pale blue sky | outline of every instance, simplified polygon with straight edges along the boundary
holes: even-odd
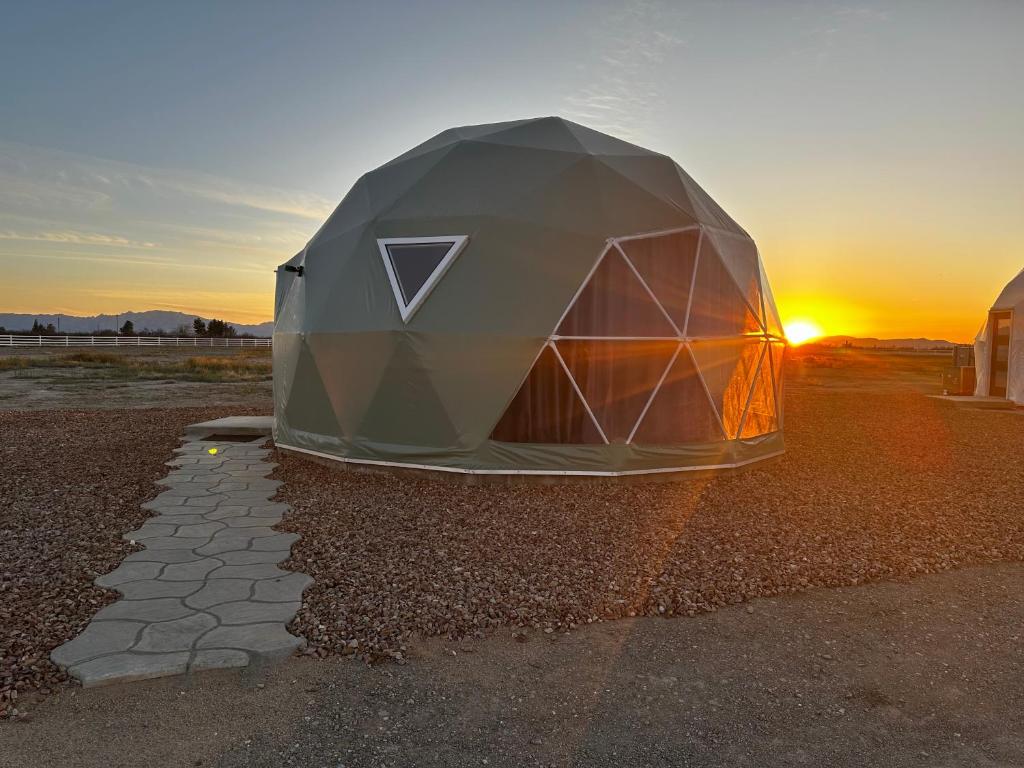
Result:
[[[815,300],[843,307],[851,330],[959,334],[1020,266],[1024,117],[1023,2],[828,3],[824,2],[667,3],[645,2],[273,3],[7,3],[0,38],[0,263],[10,278],[0,290],[0,310],[95,312],[164,307],[222,312],[241,320],[269,318],[273,267],[301,246],[359,175],[451,125],[558,114],[673,156],[758,240],[785,316],[812,312]],[[909,305],[907,316],[893,319],[893,307]]]

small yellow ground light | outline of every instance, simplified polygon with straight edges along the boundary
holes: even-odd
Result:
[[[215,447],[208,449],[208,453],[212,455],[216,455],[218,453],[218,449]]]

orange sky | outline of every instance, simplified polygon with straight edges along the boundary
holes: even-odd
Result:
[[[972,339],[993,299],[1024,262],[1016,247],[1016,233],[1007,222],[980,235],[976,229],[947,226],[909,236],[914,223],[905,224],[901,235],[893,219],[875,211],[876,224],[857,231],[835,214],[826,217],[822,204],[793,203],[792,217],[776,203],[765,205],[759,193],[763,178],[751,176],[734,178],[739,194],[717,196],[758,241],[784,324],[797,320],[816,322],[825,334],[887,337],[925,337],[964,341]],[[20,239],[21,232],[0,230],[0,256],[9,255],[0,297],[0,312],[59,312],[82,315],[164,308],[254,324],[271,318],[275,266],[302,247],[332,207],[326,199],[311,202],[308,210],[281,214],[273,196],[259,208],[246,210],[252,232],[218,231],[185,237],[161,224],[121,242],[91,241],[73,226],[52,236]],[[866,214],[863,202],[850,206],[856,219]],[[818,219],[804,228],[799,218]]]
[[[0,203],[47,205],[54,220],[32,230],[30,217],[10,216],[6,227],[0,206],[0,254],[5,278],[0,286],[0,312],[58,312],[83,315],[165,308],[252,324],[271,319],[275,267],[304,246],[357,174],[339,172],[335,198],[181,171],[174,171],[0,142],[0,163],[6,153],[18,158],[23,174],[6,173],[0,164]],[[941,181],[945,168],[927,168],[886,178],[877,164],[795,169],[784,179],[773,177],[769,161],[745,147],[749,162],[738,166],[698,163],[694,173],[707,189],[757,240],[784,324],[798,319],[817,323],[825,334],[971,340],[1000,289],[1021,268],[1020,227],[1010,208],[1024,209],[1022,187],[1006,172],[987,176],[994,160],[974,163],[978,199],[951,196]],[[388,147],[384,152],[396,155],[404,146]]]
[[[814,321],[828,334],[970,340],[1002,287],[1024,266],[1024,106],[1019,77],[1024,68],[1024,3],[939,1],[921,5],[872,2],[672,3],[655,0],[565,0],[524,14],[518,4],[330,4],[299,15],[270,3],[239,14],[228,6],[213,6],[200,18],[173,5],[102,14],[23,3],[10,9],[0,66],[17,80],[5,93],[0,131],[0,312],[96,314],[166,308],[251,323],[272,318],[274,268],[302,248],[360,175],[451,126],[556,114],[674,157],[757,241],[784,321]],[[382,56],[380,40],[396,43]]]

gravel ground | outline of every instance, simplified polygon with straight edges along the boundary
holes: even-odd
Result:
[[[366,665],[352,658],[295,659],[265,671],[223,672],[92,689],[65,688],[22,720],[0,725],[0,768],[133,768],[142,766],[228,768],[374,768],[471,766],[548,768],[797,767],[971,768],[1024,765],[1024,566],[997,564],[922,577],[907,583],[880,583],[765,599],[684,620],[642,618],[597,624],[567,634],[530,631],[528,642],[514,642],[505,631],[483,642],[418,642],[409,664]]]
[[[608,619],[638,615],[692,615],[754,598],[792,593],[816,586],[842,586],[936,572],[968,564],[1024,559],[1024,474],[1020,473],[1019,451],[1024,439],[1024,420],[1017,413],[964,410],[911,392],[870,393],[792,386],[787,406],[787,454],[781,462],[731,476],[685,483],[569,486],[475,486],[403,476],[340,471],[282,452],[277,476],[285,481],[280,498],[295,507],[280,527],[303,534],[288,565],[314,577],[292,629],[309,640],[308,654],[356,654],[370,660],[405,657],[414,636],[477,637],[499,628],[553,633]]]
[[[62,685],[44,657],[113,596],[91,586],[89,573],[113,568],[127,550],[118,535],[136,526],[184,424],[225,413],[217,409],[0,414],[0,648],[5,696],[13,679],[25,699],[47,687],[57,693],[16,722],[0,723],[0,766],[365,766],[446,765],[641,766],[935,766],[1024,765],[1023,567],[1024,545],[1024,482],[1018,456],[1024,432],[1021,413],[962,410],[902,389],[879,392],[878,378],[829,365],[789,377],[786,456],[781,462],[729,477],[663,485],[471,486],[392,475],[347,473],[283,455],[283,497],[296,508],[281,527],[303,533],[291,562],[317,579],[294,626],[326,660],[294,659],[281,666],[86,690]],[[409,664],[364,665],[351,657],[378,660],[399,656]],[[689,621],[647,618],[694,613]],[[912,575],[960,569],[908,581]]]
[[[116,599],[117,593],[92,586],[92,579],[115,568],[132,548],[120,535],[136,528],[153,513],[142,510],[139,505],[158,493],[154,482],[169,471],[165,465],[187,424],[226,415],[223,408],[84,411],[0,411],[0,561],[0,719],[65,682],[66,676],[48,660],[49,651],[78,634],[97,610]],[[230,413],[259,412],[232,407]]]

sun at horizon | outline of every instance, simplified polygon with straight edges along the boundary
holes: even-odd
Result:
[[[798,346],[812,340],[819,338],[825,334],[819,325],[813,321],[809,320],[794,320],[784,324],[785,335],[790,344],[794,346]]]

